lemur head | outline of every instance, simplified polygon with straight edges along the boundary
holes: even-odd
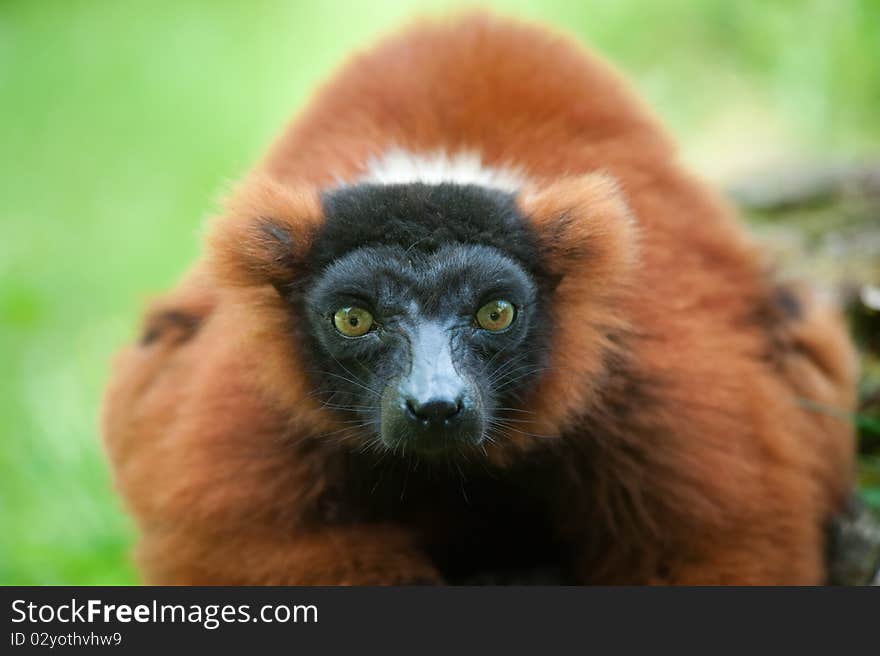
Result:
[[[609,289],[618,286],[611,269],[626,260],[619,243],[628,219],[608,215],[607,180],[599,197],[596,179],[579,189],[593,194],[595,216],[613,223],[584,231],[583,198],[568,196],[563,188],[530,197],[475,184],[353,184],[299,197],[276,189],[269,205],[288,204],[280,211],[250,203],[235,208],[232,223],[221,227],[214,247],[222,268],[275,287],[280,311],[286,313],[290,347],[297,352],[297,375],[308,381],[309,399],[341,424],[336,434],[368,446],[429,459],[494,448],[499,443],[555,435],[570,392],[541,401],[540,394],[554,394],[546,385],[573,335],[580,362],[570,362],[568,387],[582,389],[581,368],[600,366],[602,335],[590,349],[579,343],[594,330],[608,330],[609,321],[596,312]],[[579,277],[587,273],[597,276],[593,290]],[[566,278],[581,280],[580,289],[566,290]],[[307,206],[291,210],[294,201]]]

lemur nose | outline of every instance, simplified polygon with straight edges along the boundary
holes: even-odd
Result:
[[[441,426],[451,424],[461,413],[463,405],[461,397],[454,399],[450,397],[446,398],[432,398],[424,402],[411,398],[406,399],[407,414],[411,420],[419,422],[425,426]]]

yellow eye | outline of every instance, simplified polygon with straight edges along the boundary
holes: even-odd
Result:
[[[364,335],[369,331],[373,324],[373,318],[369,311],[362,308],[354,307],[344,307],[336,311],[333,318],[336,329],[342,334],[347,337],[360,337]]]
[[[477,322],[481,328],[489,331],[496,332],[503,330],[510,326],[514,319],[515,315],[515,307],[507,301],[503,300],[495,300],[486,304],[479,309],[476,315]]]

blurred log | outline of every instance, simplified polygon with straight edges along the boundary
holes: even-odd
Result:
[[[880,286],[880,163],[860,165],[801,166],[770,171],[744,178],[729,186],[728,194],[750,221],[757,234],[768,246],[783,270],[799,277],[813,278],[833,287],[847,304],[864,293],[865,285]]]
[[[855,202],[859,205],[866,205],[868,209],[880,210],[880,164],[867,165],[856,165],[816,166],[785,170],[744,179],[730,187],[729,194],[736,203],[747,210],[768,213],[784,213],[806,207],[814,207],[834,203],[838,204]]]

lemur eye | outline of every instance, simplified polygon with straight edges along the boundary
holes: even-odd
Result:
[[[476,315],[476,319],[479,326],[484,329],[493,332],[501,331],[510,326],[515,317],[515,307],[507,301],[498,299],[487,303],[480,308]]]
[[[369,331],[373,324],[373,318],[370,312],[362,308],[354,307],[343,307],[336,311],[333,318],[334,324],[339,333],[347,337],[354,338],[363,336]]]

